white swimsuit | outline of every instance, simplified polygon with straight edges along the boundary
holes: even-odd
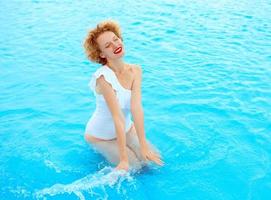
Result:
[[[131,91],[123,87],[118,80],[113,70],[106,65],[104,65],[99,68],[96,71],[92,76],[90,81],[89,86],[94,93],[96,97],[96,108],[93,114],[89,120],[87,124],[85,129],[85,133],[92,135],[95,137],[108,140],[116,138],[116,134],[115,127],[111,113],[104,98],[102,94],[97,93],[95,89],[96,87],[96,79],[103,75],[106,81],[111,84],[112,88],[116,91],[119,104],[123,112],[125,119],[125,132],[126,134],[133,124],[133,122],[131,119],[130,107]]]

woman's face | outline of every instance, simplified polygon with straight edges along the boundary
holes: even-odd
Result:
[[[122,42],[121,39],[116,36],[115,33],[114,33],[110,31],[107,31],[98,36],[97,41],[99,47],[101,52],[100,56],[103,58],[114,60],[115,59],[121,58],[124,54],[124,47]]]

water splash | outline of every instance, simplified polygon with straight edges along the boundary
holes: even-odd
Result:
[[[105,191],[105,186],[109,186],[111,187],[116,186],[118,194],[119,192],[120,194],[120,190],[122,182],[126,180],[130,183],[134,184],[133,183],[134,178],[132,176],[133,171],[125,172],[127,171],[121,170],[115,170],[114,168],[110,167],[105,167],[102,169],[94,174],[90,174],[84,177],[69,184],[56,184],[48,188],[45,188],[34,193],[34,198],[41,199],[46,199],[46,196],[53,196],[66,193],[70,194],[74,194],[81,200],[85,200],[85,196],[84,196],[83,192],[86,192],[92,196],[95,195],[100,195],[93,191],[93,189],[98,188],[102,189],[105,193],[105,195],[104,199],[107,199],[108,196]]]
[[[57,173],[61,173],[61,169],[55,165],[52,161],[45,159],[47,160],[44,160],[45,165],[50,168],[55,170]]]

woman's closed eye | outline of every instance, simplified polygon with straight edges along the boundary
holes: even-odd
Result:
[[[110,43],[105,46],[105,48],[109,48],[112,43],[111,41]],[[114,41],[118,41],[120,39],[116,37],[112,40]]]

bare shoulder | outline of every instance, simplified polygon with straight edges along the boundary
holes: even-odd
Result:
[[[130,69],[132,72],[135,78],[139,76],[141,76],[142,72],[141,66],[137,64],[129,64],[130,68]]]
[[[140,91],[142,76],[142,69],[140,65],[134,64],[129,65],[131,66],[132,73],[133,75],[132,90],[133,91]]]

